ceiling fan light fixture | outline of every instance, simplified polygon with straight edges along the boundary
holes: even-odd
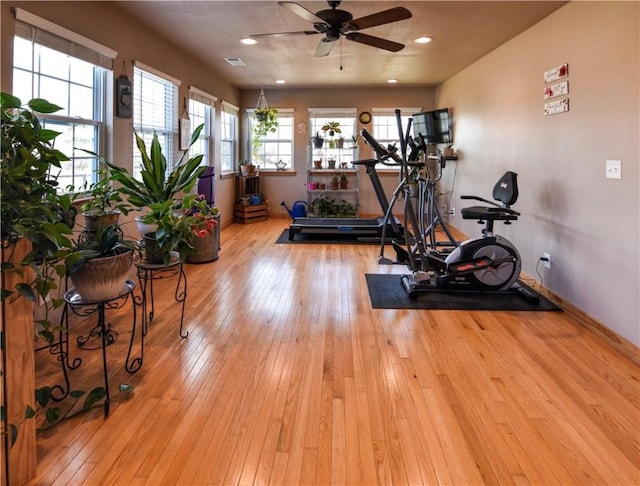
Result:
[[[414,40],[415,43],[420,44],[426,44],[431,42],[434,40],[433,37],[427,36],[422,36],[415,39]]]
[[[276,82],[276,84],[286,84],[286,80],[282,79],[278,79],[274,82]]]
[[[258,43],[257,39],[249,37],[245,37],[245,38],[240,39],[240,43],[241,43],[244,45],[254,45]]]
[[[398,79],[389,79],[388,78],[387,83],[392,84],[398,83]]]

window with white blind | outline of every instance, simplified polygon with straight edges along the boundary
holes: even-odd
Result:
[[[221,133],[221,173],[229,173],[237,170],[236,163],[238,156],[238,120],[239,108],[222,100],[221,107],[220,123]]]
[[[216,99],[215,97],[193,87],[189,87],[189,116],[192,130],[201,125],[204,125],[199,137],[190,150],[189,157],[193,157],[202,153],[203,156],[201,165],[206,166],[212,166],[214,159],[213,137],[215,122],[215,107]]]
[[[259,122],[253,117],[253,109],[247,111],[249,122],[249,132],[250,136],[249,145],[252,149],[251,158],[251,162],[255,165],[259,165],[261,169],[272,170],[277,170],[276,164],[280,161],[284,162],[286,170],[293,169],[293,133],[294,113],[292,109],[278,109],[278,126],[274,132],[267,133],[264,137],[260,139],[260,143],[254,146],[253,140],[254,132],[254,126]]]
[[[396,108],[372,108],[372,135],[381,146],[386,148],[390,146],[395,147],[399,155],[401,154],[400,135],[397,119],[395,112]],[[409,119],[416,113],[420,112],[420,108],[411,107],[400,108],[402,132],[403,139],[406,136]],[[376,157],[372,150],[372,157]]]
[[[179,158],[178,153],[178,123],[177,102],[179,81],[174,79],[167,75],[136,61],[134,65],[133,94],[133,128],[144,141],[149,152],[153,136],[157,134],[160,145],[167,162],[167,171],[171,170]],[[141,179],[142,158],[139,153],[134,136],[134,159],[133,173],[136,178]]]
[[[55,147],[69,157],[71,161],[62,163],[62,169],[51,175],[57,177],[60,193],[72,187],[79,188],[86,182],[95,182],[96,177],[97,159],[78,148],[104,155],[106,131],[105,108],[107,101],[107,81],[117,52],[20,9],[15,9],[16,18],[13,59],[13,94],[25,103],[34,98],[42,98],[63,108],[54,114],[38,114],[44,127],[61,133],[55,140]]]

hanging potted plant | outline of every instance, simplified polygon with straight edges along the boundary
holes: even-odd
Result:
[[[279,125],[278,118],[278,110],[274,108],[265,107],[257,108],[254,112],[254,117],[257,122],[253,127],[252,146],[253,144],[253,155],[256,159],[258,150],[262,145],[262,139],[270,133],[275,133]]]

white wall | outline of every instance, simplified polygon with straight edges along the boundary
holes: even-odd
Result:
[[[455,145],[462,155],[458,165],[458,178],[452,205],[461,208],[460,194],[479,194],[490,197],[493,184],[506,169],[519,173],[520,197],[514,208],[522,212],[521,220],[510,226],[498,225],[496,231],[514,242],[522,255],[525,273],[536,277],[537,260],[545,251],[552,255],[551,270],[539,269],[546,287],[636,345],[640,345],[639,182],[639,2],[572,2],[446,82],[436,90],[436,105],[453,107],[455,123]],[[543,115],[543,72],[563,63],[569,63],[570,112],[549,116]],[[605,179],[606,159],[622,160],[622,180]],[[478,226],[457,216],[452,223],[470,235],[478,235]]]

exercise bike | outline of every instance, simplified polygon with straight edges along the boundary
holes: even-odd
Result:
[[[467,207],[461,210],[462,219],[476,219],[480,223],[485,224],[481,237],[469,239],[461,243],[443,259],[431,253],[424,254],[430,273],[426,276],[419,270],[413,274],[402,276],[402,282],[410,298],[416,298],[419,292],[433,289],[486,291],[507,290],[513,287],[519,277],[521,269],[521,259],[517,248],[507,239],[494,233],[494,222],[499,221],[509,224],[517,219],[521,214],[509,207],[516,202],[518,195],[517,174],[508,170],[496,184],[493,191],[494,202],[477,196],[461,196],[461,199],[473,199],[489,205]]]
[[[470,239],[458,244],[446,257],[434,250],[427,240],[430,232],[424,226],[430,222],[421,213],[423,206],[419,200],[417,210],[408,194],[408,174],[416,169],[420,162],[410,161],[407,155],[409,128],[406,137],[403,133],[400,110],[396,110],[401,149],[401,171],[403,175],[398,192],[404,193],[404,211],[405,247],[394,245],[397,255],[396,263],[406,263],[413,273],[401,277],[402,284],[411,300],[417,298],[420,292],[431,292],[435,290],[450,291],[505,291],[513,288],[530,303],[537,304],[539,300],[518,283],[521,270],[521,258],[515,246],[504,237],[494,234],[494,223],[500,221],[509,224],[518,219],[520,213],[510,208],[518,199],[517,173],[508,170],[497,182],[493,191],[493,202],[478,196],[461,196],[462,199],[479,201],[485,204],[461,209],[462,219],[475,219],[485,225],[481,237]],[[428,187],[429,180],[422,177],[418,183]]]

